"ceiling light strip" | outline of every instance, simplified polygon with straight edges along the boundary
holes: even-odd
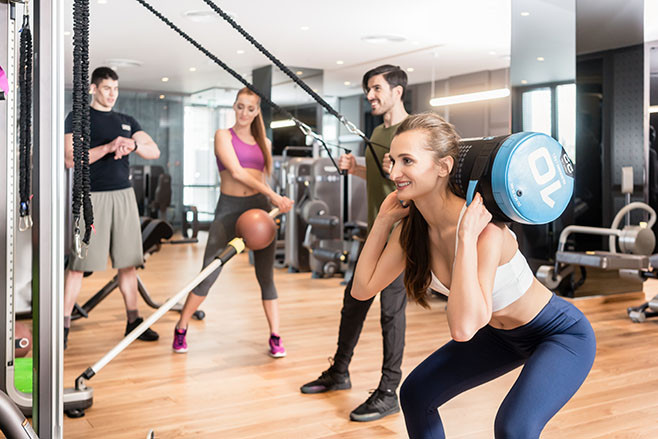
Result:
[[[286,119],[282,120],[272,121],[270,124],[270,128],[273,129],[295,126],[295,122],[291,119]]]
[[[502,98],[510,95],[510,90],[507,88],[498,89],[485,91],[451,96],[430,99],[430,105],[435,107],[456,104],[473,102],[487,100]]]

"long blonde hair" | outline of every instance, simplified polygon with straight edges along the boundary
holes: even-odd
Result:
[[[272,169],[272,157],[271,152],[267,145],[265,128],[261,112],[260,110],[252,122],[250,128],[252,136],[254,137],[263,154],[265,165],[265,173],[270,176]],[[259,96],[248,88],[244,87],[237,92],[236,99],[236,103],[239,96],[243,94],[250,96],[255,96],[257,99],[257,104],[260,108],[261,101]]]
[[[406,258],[404,282],[409,298],[424,307],[429,308],[426,294],[431,282],[431,261],[427,222],[411,200],[408,215],[403,221],[400,238],[400,243]],[[407,117],[397,129],[396,136],[406,131],[417,130],[423,132],[425,141],[424,147],[434,152],[434,157],[436,164],[441,159],[450,155],[457,164],[460,138],[453,125],[434,113],[427,112]],[[455,194],[459,195],[459,191],[455,184],[449,180],[448,186]],[[452,166],[451,175],[455,172],[456,166]]]

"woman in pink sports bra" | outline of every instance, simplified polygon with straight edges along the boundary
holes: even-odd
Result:
[[[409,438],[445,438],[439,407],[462,392],[494,379],[522,365],[521,374],[499,408],[494,424],[495,438],[538,438],[545,425],[575,393],[588,375],[594,361],[596,346],[594,333],[586,317],[571,303],[554,295],[535,279],[518,247],[515,237],[504,224],[494,223],[478,193],[469,207],[450,177],[458,153],[459,138],[453,126],[436,114],[426,113],[408,117],[398,128],[391,145],[390,157],[393,163],[390,176],[398,188],[383,202],[358,261],[352,293],[356,299],[365,300],[373,296],[404,271],[404,282],[410,298],[428,308],[427,291],[431,284],[448,296],[446,315],[452,340],[437,350],[411,372],[401,387],[400,398]]]
[[[215,153],[220,174],[220,195],[215,212],[215,218],[210,228],[204,256],[203,268],[210,264],[218,252],[222,250],[235,235],[235,225],[238,218],[242,213],[250,209],[257,208],[270,211],[273,205],[279,208],[281,213],[287,213],[292,207],[293,201],[274,192],[266,182],[266,178],[272,171],[271,141],[266,138],[264,125],[260,109],[260,98],[249,89],[243,88],[238,92],[234,106],[236,121],[232,128],[218,130],[215,134]],[[279,334],[279,312],[277,291],[273,281],[273,268],[276,242],[272,242],[266,249],[254,251],[254,262],[256,277],[260,287],[263,308],[268,322],[270,334],[268,344],[269,355],[276,358],[284,357],[286,352]],[[188,296],[174,331],[173,351],[179,353],[187,352],[188,348],[186,337],[189,320],[204,300],[221,271],[221,266],[197,286]]]

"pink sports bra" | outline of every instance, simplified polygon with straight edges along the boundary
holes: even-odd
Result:
[[[244,168],[249,168],[263,171],[265,167],[265,162],[262,150],[258,144],[248,144],[242,141],[231,128],[229,130],[231,134],[231,141],[240,164]],[[220,172],[226,169],[226,168],[217,156],[217,165]]]

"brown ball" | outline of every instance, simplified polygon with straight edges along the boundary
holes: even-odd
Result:
[[[21,358],[19,357],[24,357],[28,354],[32,347],[32,334],[29,328],[24,324],[20,322],[15,322],[15,332],[14,336],[15,340],[15,356]]]
[[[275,238],[276,232],[276,225],[274,221],[267,212],[261,209],[250,209],[241,214],[236,223],[236,232],[237,236],[244,239],[246,246],[253,250],[260,250],[269,246]]]

